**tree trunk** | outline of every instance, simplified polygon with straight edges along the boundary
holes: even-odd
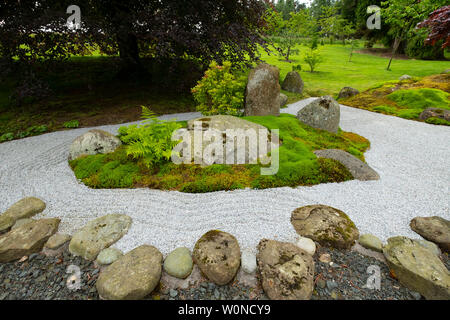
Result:
[[[130,33],[126,32],[118,32],[116,36],[119,50],[119,55],[123,65],[120,74],[123,76],[127,76],[134,75],[138,73],[142,73],[143,70],[139,56],[139,51],[136,36]]]
[[[399,46],[401,41],[401,37],[396,37],[394,41],[393,49],[392,52],[391,57],[388,64],[387,68],[388,72],[390,69],[391,63],[396,52]]]

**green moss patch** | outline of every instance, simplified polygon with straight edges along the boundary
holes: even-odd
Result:
[[[329,159],[318,159],[312,151],[323,149],[343,149],[364,161],[364,152],[370,147],[370,142],[365,138],[353,133],[339,130],[338,134],[334,134],[313,128],[299,122],[294,115],[283,114],[279,116],[245,117],[245,119],[262,125],[270,129],[279,129],[279,135],[282,143],[279,149],[279,169],[277,174],[269,176],[264,176],[260,174],[261,165],[257,164],[249,165],[222,165],[216,164],[205,167],[198,165],[183,164],[179,165],[169,162],[150,168],[126,155],[125,146],[118,148],[115,152],[105,155],[86,156],[69,162],[76,177],[88,186],[94,188],[119,188],[148,187],[153,189],[170,190],[178,190],[183,192],[198,193],[249,188],[261,189],[288,186],[311,185],[332,182],[339,182],[354,179],[349,171],[339,162]]]
[[[435,108],[450,109],[450,75],[443,74],[426,77],[421,79],[415,79],[403,81],[388,81],[383,84],[379,84],[357,95],[347,99],[340,100],[340,103],[350,106],[390,115],[398,116],[402,118],[420,121],[419,116],[424,109],[429,108]],[[438,118],[435,118],[426,120],[427,123],[442,125],[449,125],[449,122]]]

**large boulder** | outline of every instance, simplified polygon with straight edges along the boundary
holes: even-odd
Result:
[[[102,271],[96,283],[97,290],[101,298],[111,300],[135,300],[144,298],[152,292],[159,283],[161,276],[163,255],[155,247],[148,245],[142,245],[127,253]]]
[[[311,255],[291,243],[281,242],[273,240],[263,239],[258,245],[258,252],[257,256],[258,268],[262,287],[269,299],[278,300],[309,300],[311,296],[314,286],[314,261]]]
[[[404,285],[410,289],[418,292],[427,299],[435,299],[450,300],[450,273],[440,259],[430,250],[423,247],[419,243],[408,238],[399,236],[388,239],[387,243],[384,247],[383,252],[393,275]]]
[[[304,86],[304,83],[299,73],[295,71],[290,71],[286,76],[282,84],[281,88],[286,91],[301,94],[303,90]]]
[[[371,168],[368,164],[364,162],[347,152],[343,150],[337,149],[327,149],[323,150],[317,150],[313,152],[317,157],[322,158],[334,159],[344,165],[349,171],[355,179],[363,181],[374,180],[379,180],[379,176],[377,172]]]
[[[112,134],[103,130],[93,129],[78,137],[73,141],[70,147],[68,160],[73,160],[81,156],[86,155],[104,154],[109,153],[115,151],[117,147],[121,146],[121,140]]]
[[[339,93],[338,98],[339,99],[344,99],[349,98],[358,94],[359,94],[359,91],[357,89],[350,87],[343,87]]]
[[[29,218],[37,214],[42,212],[46,208],[46,204],[42,200],[35,197],[28,197],[22,199],[15,203],[0,216],[0,232],[6,231],[14,225],[17,220]]]
[[[228,233],[216,230],[213,230],[206,233],[196,242],[193,253],[193,259],[205,276],[211,281],[219,285],[224,285],[230,282],[235,276],[239,268],[241,255],[239,244],[235,237]]]
[[[438,244],[443,251],[450,253],[450,221],[443,218],[436,216],[431,217],[417,217],[413,219],[410,223],[411,229],[420,235],[424,238],[437,244]]]
[[[49,238],[58,230],[60,219],[53,218],[51,219],[41,219],[21,226],[0,237],[0,262],[4,263],[13,261],[30,254],[40,252]]]
[[[345,249],[350,248],[359,237],[359,232],[355,225],[345,213],[335,208],[324,205],[310,205],[298,208],[293,211],[291,217],[291,222],[298,234],[316,241],[322,245]]]
[[[280,92],[279,77],[279,70],[277,67],[262,63],[250,71],[245,95],[245,110],[244,114],[247,116],[256,116],[273,115],[278,116],[280,112],[279,97]]]
[[[170,275],[177,278],[184,279],[188,277],[191,273],[193,268],[193,262],[190,251],[187,247],[181,247],[177,248],[170,253],[169,254],[164,261],[163,269]]]
[[[256,163],[258,158],[264,157],[271,149],[271,143],[268,141],[265,154],[260,147],[255,154],[250,154],[249,151],[250,143],[245,143],[244,163],[237,162],[237,156],[239,152],[238,144],[233,142],[240,139],[227,134],[227,130],[233,131],[237,133],[241,131],[244,135],[246,130],[253,130],[256,134],[255,138],[258,139],[255,144],[259,144],[258,134],[263,130],[269,134],[271,134],[266,127],[238,117],[227,115],[217,115],[215,116],[202,117],[194,119],[188,121],[187,131],[191,140],[191,157],[190,161],[194,161],[197,163],[202,163],[205,161],[203,152],[211,143],[209,139],[202,140],[202,150],[195,150],[194,145],[194,134],[195,124],[198,123],[199,127],[204,131],[211,129],[217,130],[222,139],[223,146],[222,153],[223,157],[219,157],[212,162],[218,164],[225,163],[231,160],[233,164]],[[231,148],[227,150],[227,141],[231,143]],[[183,153],[180,154],[184,157]]]
[[[302,122],[312,127],[319,129],[328,131],[333,133],[337,133],[338,131],[340,119],[340,107],[336,100],[329,96],[323,96],[313,101],[300,110],[297,114],[297,118]]]
[[[83,228],[74,234],[69,245],[69,250],[73,255],[82,257],[87,260],[95,260],[100,251],[110,246],[121,238],[127,233],[130,226],[131,226],[132,220],[129,216],[120,214],[110,214],[88,222]]]
[[[418,118],[425,121],[426,120],[429,118],[433,117],[442,119],[448,121],[450,121],[450,110],[443,109],[439,108],[428,108],[421,112]]]

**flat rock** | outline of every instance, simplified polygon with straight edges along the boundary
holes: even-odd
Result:
[[[304,86],[304,83],[299,73],[295,71],[290,71],[286,75],[281,87],[284,90],[290,92],[297,93],[301,94],[303,90]]]
[[[93,129],[80,136],[75,139],[70,146],[68,160],[73,160],[81,156],[86,155],[104,154],[112,152],[118,147],[122,144],[120,139],[108,132],[101,130],[97,129]]]
[[[196,242],[193,253],[193,259],[205,276],[211,281],[219,285],[224,285],[230,282],[235,276],[240,266],[241,254],[239,244],[235,237],[228,233],[216,230],[213,230],[206,233]]]
[[[120,250],[116,248],[108,247],[110,248],[103,249],[99,254],[97,257],[96,261],[98,265],[104,266],[109,265],[113,263],[123,256],[123,252]]]
[[[394,237],[388,239],[383,251],[389,266],[395,276],[400,282],[411,290],[418,292],[427,299],[450,300],[450,273],[440,259],[430,250],[423,247],[415,241],[405,237]]]
[[[439,245],[440,248],[445,252],[450,253],[450,221],[438,216],[433,216],[431,217],[416,217],[410,222],[410,226],[412,230],[420,235],[424,238]]]
[[[71,240],[71,236],[67,234],[64,234],[56,233],[49,238],[44,247],[52,250],[56,250],[57,249],[66,243]]]
[[[305,124],[315,128],[328,131],[333,133],[337,133],[338,131],[340,120],[340,107],[337,101],[330,96],[323,96],[311,102],[297,112],[297,119]]]
[[[322,158],[334,159],[344,165],[349,171],[355,179],[363,181],[374,180],[379,180],[380,178],[377,172],[371,168],[368,164],[364,162],[347,152],[343,150],[337,149],[327,149],[323,150],[317,150],[313,152],[317,157]]]
[[[46,204],[40,199],[35,197],[28,197],[22,199],[15,203],[0,216],[0,232],[6,231],[14,225],[17,220],[22,219],[29,218],[37,214],[42,212],[46,208]]]
[[[96,283],[97,290],[101,298],[109,300],[135,300],[144,298],[152,292],[159,282],[161,277],[163,256],[155,247],[148,245],[143,245],[134,249],[123,256],[102,271]]]
[[[29,218],[23,218],[25,219],[20,219],[15,222],[15,223],[11,228],[11,230],[13,230],[21,226],[31,222],[36,221],[36,220]]]
[[[132,220],[129,216],[120,214],[109,214],[88,222],[88,224],[80,230],[74,234],[69,246],[69,250],[73,255],[82,257],[87,260],[95,260],[100,251],[108,247],[120,239],[127,233],[130,226],[131,226]]]
[[[174,250],[166,257],[163,267],[165,272],[172,276],[177,278],[184,279],[188,277],[191,273],[193,268],[193,262],[190,251],[187,247],[181,247]]]
[[[383,244],[381,240],[377,237],[371,234],[365,234],[360,236],[358,242],[365,248],[379,252],[382,252],[383,246]]]
[[[273,240],[263,239],[258,245],[258,249],[257,260],[261,283],[265,293],[270,299],[277,300],[309,300],[311,296],[314,286],[313,282],[314,278],[314,262],[312,256],[295,245],[291,243],[281,242]]]
[[[279,96],[280,92],[279,77],[279,69],[274,66],[263,63],[260,64],[249,72],[245,95],[245,105],[244,116],[258,116],[273,115],[278,116],[280,113],[280,107]]]
[[[426,249],[430,250],[432,252],[436,255],[438,256],[442,253],[438,246],[434,243],[426,240],[418,239],[420,240],[415,239],[413,240]]]
[[[292,213],[291,218],[291,222],[297,233],[301,236],[309,238],[323,245],[345,249],[350,248],[359,237],[359,232],[355,225],[345,213],[335,208],[324,205],[310,205],[295,209]]]
[[[359,94],[359,91],[357,89],[350,87],[343,87],[339,93],[338,98],[339,99],[344,99],[349,98],[358,94]]]
[[[21,226],[0,237],[0,262],[10,262],[21,258],[30,254],[40,252],[47,241],[53,234],[57,232],[60,221],[60,219],[54,218],[50,219],[41,219]]]

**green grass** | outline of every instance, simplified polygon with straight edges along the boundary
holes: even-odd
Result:
[[[427,88],[421,88],[419,89],[413,89],[399,90],[392,93],[387,96],[387,98],[397,103],[397,105],[411,109],[418,109],[423,110],[428,107],[450,109],[450,102],[448,98],[449,94],[443,91],[437,89]]]
[[[371,88],[351,98],[340,100],[341,103],[354,107],[396,116],[411,120],[422,121],[419,117],[423,110],[429,108],[450,109],[450,75],[440,74],[421,78],[417,78],[406,81],[388,81],[383,84],[378,84]],[[425,121],[430,124],[443,125],[449,125],[450,122],[439,118],[432,118]]]
[[[294,115],[283,114],[278,117],[272,116],[248,117],[244,118],[272,129],[279,129],[280,140],[283,142],[279,148],[279,170],[277,174],[272,176],[260,176],[261,165],[212,165],[204,168],[198,165],[177,165],[167,162],[152,168],[145,166],[142,160],[134,160],[126,155],[126,146],[121,147],[112,154],[88,156],[71,161],[70,164],[77,178],[90,187],[95,188],[116,188],[147,187],[155,189],[174,190],[193,193],[240,189],[248,187],[260,189],[285,186],[312,185],[320,183],[345,181],[353,178],[346,168],[338,162],[328,159],[319,159],[314,155],[313,150],[336,148],[344,150],[363,160],[365,151],[369,148],[370,144],[368,140],[356,134],[339,130],[338,135],[312,128],[298,121]]]
[[[350,45],[334,44],[335,45],[326,44],[318,47],[322,52],[325,61],[317,67],[317,72],[310,73],[308,65],[302,60],[305,53],[309,48],[304,45],[300,45],[295,48],[300,51],[299,54],[291,56],[292,63],[286,62],[279,56],[274,53],[269,55],[261,50],[261,59],[266,62],[277,66],[280,70],[280,77],[282,81],[287,73],[292,70],[293,65],[301,64],[302,70],[300,73],[305,85],[304,89],[307,94],[311,96],[316,96],[325,94],[336,96],[344,86],[349,86],[357,89],[363,91],[380,83],[384,83],[389,80],[398,80],[399,77],[405,74],[415,77],[421,77],[442,72],[450,67],[450,61],[402,60],[394,59],[391,66],[391,72],[386,70],[389,59],[368,54],[353,53],[352,61],[349,63]]]

